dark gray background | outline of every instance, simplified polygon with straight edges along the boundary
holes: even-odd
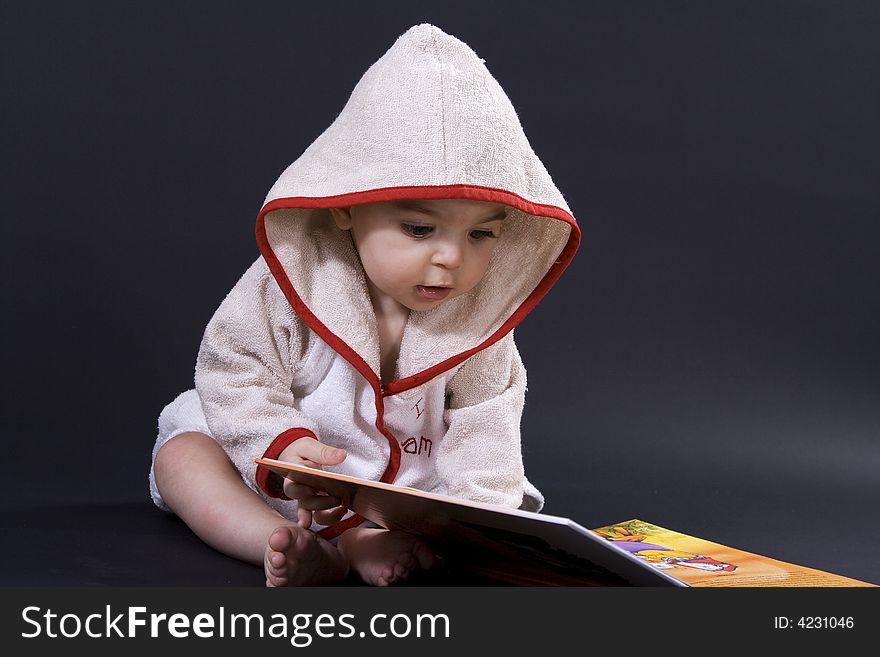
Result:
[[[523,435],[527,473],[548,497],[547,512],[569,516],[589,527],[635,517],[740,548],[879,583],[877,518],[880,422],[878,119],[880,115],[880,9],[871,2],[545,2],[480,3],[297,3],[26,3],[2,8],[0,40],[4,294],[3,463],[4,583],[126,583],[139,580],[108,563],[110,552],[142,557],[169,520],[145,507],[150,452],[161,407],[190,384],[203,327],[223,297],[258,253],[253,235],[255,215],[275,178],[333,119],[365,70],[412,24],[429,21],[471,44],[509,94],[533,146],[566,196],[583,230],[582,248],[559,283],[516,332],[530,376]],[[165,540],[153,584],[184,582],[189,563],[168,574],[178,555],[175,542]],[[39,571],[62,546],[66,562]],[[124,547],[96,538],[119,530]],[[178,542],[190,541],[184,526],[173,526]],[[201,584],[218,577],[217,570],[205,570]],[[202,556],[197,543],[188,543],[194,561]],[[220,557],[210,568],[232,568]]]

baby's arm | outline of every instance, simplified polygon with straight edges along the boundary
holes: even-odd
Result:
[[[540,500],[540,495],[524,478],[520,436],[520,426],[526,387],[526,372],[511,334],[467,360],[446,386],[449,398],[444,418],[449,428],[438,449],[437,471],[451,496],[517,508],[523,504],[524,486]],[[539,501],[528,504],[531,508],[541,505]]]
[[[246,481],[273,497],[285,497],[281,478],[254,463],[256,457],[280,458],[292,443],[306,437],[317,440],[316,425],[296,409],[291,386],[293,377],[305,354],[307,332],[283,295],[264,261],[259,258],[245,273],[223,301],[206,328],[196,363],[195,382],[211,434],[225,450]]]

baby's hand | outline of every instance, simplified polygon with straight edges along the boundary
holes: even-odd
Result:
[[[283,489],[286,496],[298,501],[298,523],[305,528],[311,527],[314,511],[314,520],[323,525],[329,525],[339,521],[348,510],[340,505],[340,500],[307,486],[297,483],[289,477],[296,475],[290,474],[284,481]],[[279,460],[290,462],[320,469],[325,465],[335,465],[341,463],[346,457],[346,451],[329,446],[309,437],[304,437],[295,441],[285,448],[279,456]]]

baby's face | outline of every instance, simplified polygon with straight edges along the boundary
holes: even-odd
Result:
[[[485,274],[508,208],[502,204],[456,199],[452,200],[420,200],[374,203],[331,210],[338,227],[350,231],[366,274],[374,290],[393,299],[410,310],[429,310],[448,300],[466,293],[478,284]]]

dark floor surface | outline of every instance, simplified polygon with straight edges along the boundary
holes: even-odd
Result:
[[[75,504],[51,508],[43,506],[0,509],[0,532],[3,536],[0,583],[5,586],[263,586],[265,580],[261,569],[223,555],[202,543],[178,517],[160,511],[148,501],[113,504]],[[875,583],[880,581],[880,567],[873,548],[859,541],[859,525],[870,520],[859,516],[855,509],[842,508],[838,514],[839,523],[831,528],[798,524],[797,517],[781,515],[774,532],[723,540],[717,535],[703,537],[761,554]],[[416,581],[417,585],[493,585],[497,583],[445,571]],[[768,502],[764,512],[773,512],[773,507]],[[750,511],[740,502],[739,507],[748,515]],[[849,537],[841,528],[853,528]]]

